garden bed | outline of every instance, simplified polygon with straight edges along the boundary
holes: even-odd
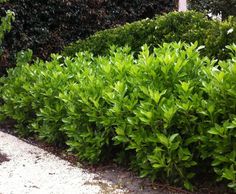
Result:
[[[119,166],[114,163],[110,161],[109,163],[97,165],[89,165],[85,163],[81,164],[76,157],[67,153],[62,149],[31,138],[26,139],[15,136],[14,132],[8,127],[12,126],[8,124],[4,124],[7,128],[0,128],[0,148],[2,142],[4,145],[8,144],[7,148],[13,143],[15,147],[19,147],[19,148],[23,145],[30,148],[29,154],[31,159],[35,154],[35,150],[39,150],[44,153],[53,157],[55,161],[60,161],[64,160],[65,165],[71,168],[78,168],[90,174],[95,177],[91,180],[85,182],[86,187],[92,185],[91,187],[97,186],[101,188],[100,193],[112,193],[143,194],[211,194],[234,194],[228,190],[221,184],[214,185],[210,185],[207,181],[207,176],[199,182],[199,190],[195,192],[191,192],[159,182],[152,182],[147,179],[143,179],[139,178],[136,174],[123,167]],[[30,191],[43,189],[37,186],[37,184],[42,184],[38,181],[35,185],[31,186],[27,183],[23,191]],[[4,154],[0,154],[0,170],[1,168],[1,162],[6,162],[11,160]],[[31,162],[37,164],[43,158],[38,155],[37,154]],[[6,178],[7,182],[13,183],[14,179],[12,178]],[[20,161],[16,166],[20,166],[21,158],[15,158],[15,160]],[[14,177],[17,170],[8,174]],[[9,187],[5,186],[6,190],[6,194],[10,192]],[[5,166],[1,172],[6,175]],[[53,172],[50,172],[49,177],[53,175]],[[17,190],[14,190],[12,194],[17,193]],[[34,172],[34,166],[30,167]],[[5,145],[2,150],[6,149]],[[8,164],[4,164],[4,166],[10,165]],[[9,154],[10,156],[15,155],[13,154]],[[19,176],[24,176],[24,173]],[[4,137],[6,139],[2,141]],[[108,181],[111,184],[107,184]],[[17,185],[21,185],[19,182]],[[37,170],[37,165],[35,167]],[[50,158],[49,161],[50,164]]]
[[[4,153],[3,159],[11,162],[0,165],[1,175],[0,180],[0,192],[7,193],[22,193],[38,191],[48,193],[50,192],[55,193],[60,190],[66,193],[70,193],[79,189],[80,193],[137,193],[158,194],[177,193],[186,194],[190,192],[177,188],[171,187],[165,184],[150,183],[147,179],[140,179],[133,173],[124,168],[118,166],[113,163],[105,164],[97,166],[91,165],[79,164],[77,160],[67,154],[61,149],[35,140],[18,138],[6,133],[6,130],[0,129],[0,149],[9,154],[10,161]]]

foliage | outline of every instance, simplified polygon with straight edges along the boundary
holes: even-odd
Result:
[[[223,19],[225,19],[229,16],[236,16],[236,1],[234,0],[196,0],[189,0],[189,4],[190,8],[199,11],[204,12],[211,13],[216,15],[221,14]]]
[[[1,18],[0,31],[0,77],[2,73],[2,69],[5,69],[5,66],[7,66],[3,56],[3,45],[2,45],[3,43],[5,34],[10,31],[12,26],[11,27],[11,22],[15,19],[14,14],[15,13],[9,10],[8,10],[4,13],[6,14],[5,16]],[[5,2],[8,0],[0,0],[0,4]]]
[[[14,13],[8,10],[6,13],[6,16],[1,18],[0,33],[0,57],[2,53],[2,42],[4,38],[5,33],[10,31],[11,29],[11,23],[13,19],[14,21]],[[0,0],[0,4],[6,2],[6,0]]]
[[[124,46],[127,45],[131,47],[132,51],[137,53],[141,47],[145,43],[154,47],[164,42],[183,41],[189,43],[197,41],[201,45],[205,45],[206,49],[202,50],[202,55],[222,59],[229,57],[228,51],[225,46],[236,41],[236,22],[232,17],[228,21],[222,22],[209,20],[202,14],[192,11],[187,12],[173,12],[162,16],[158,16],[154,19],[147,19],[122,26],[112,29],[101,31],[84,40],[79,40],[65,48],[62,54],[66,56],[74,56],[76,52],[87,50],[90,51],[96,55],[108,54],[110,45]]]
[[[204,47],[198,47],[196,43],[191,45],[180,43],[165,43],[161,46],[153,48],[153,52],[149,53],[149,49],[145,44],[136,58],[129,47],[120,48],[112,47],[108,56],[95,57],[90,52],[80,52],[73,58],[67,57],[63,59],[61,55],[52,55],[52,61],[46,63],[38,60],[31,66],[26,63],[30,58],[32,53],[28,52],[20,56],[17,67],[8,71],[8,77],[1,77],[0,95],[4,102],[0,109],[3,116],[12,118],[18,122],[17,131],[24,135],[36,134],[41,138],[49,142],[59,144],[66,144],[80,159],[94,163],[112,158],[121,163],[129,163],[133,169],[139,171],[141,176],[148,176],[154,179],[162,179],[171,183],[184,185],[188,189],[192,189],[191,181],[194,176],[202,176],[202,169],[206,169],[204,173],[209,175],[215,173],[218,181],[227,181],[230,187],[235,189],[235,175],[236,165],[235,161],[236,95],[235,81],[236,77],[236,44],[228,47],[233,53],[231,59],[219,62],[217,67],[215,60],[200,56],[199,51]]]
[[[207,147],[203,148],[204,151],[201,157],[205,158],[210,156],[212,159],[212,165],[214,169],[218,176],[218,180],[226,179],[231,182],[227,185],[235,190],[236,190],[236,151],[235,147],[236,137],[236,117],[235,113],[236,109],[236,84],[236,62],[235,64],[236,56],[236,44],[228,47],[228,49],[232,51],[232,59],[228,61],[221,61],[215,68],[206,67],[204,74],[210,81],[203,82],[203,89],[208,95],[206,101],[203,101],[203,106],[208,106],[207,109],[209,111],[200,111],[206,123],[211,123],[211,127],[208,128],[208,138],[204,140],[204,144],[208,146],[211,151],[207,151]]]
[[[33,51],[34,55],[43,59],[48,59],[48,58],[52,52],[57,52],[63,48],[67,44],[80,38],[85,38],[99,30],[106,29],[118,25],[148,17],[154,17],[155,14],[172,11],[175,7],[174,0],[162,1],[164,0],[123,0],[125,1],[115,0],[110,1],[104,0],[69,0],[65,1],[57,0],[40,1],[24,0],[8,0],[10,1],[0,6],[0,16],[5,15],[6,10],[11,10],[16,14],[16,19],[12,27],[12,31],[7,36],[7,38],[4,42],[5,51],[4,56],[8,62],[6,66],[14,66],[16,53],[29,48]]]

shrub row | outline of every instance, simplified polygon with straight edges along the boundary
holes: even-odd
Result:
[[[30,135],[35,134],[46,141],[57,144],[67,145],[80,159],[94,163],[113,158],[118,162],[129,164],[143,176],[148,176],[154,179],[162,179],[171,183],[184,185],[187,189],[192,189],[191,180],[196,176],[209,175],[213,174],[218,181],[227,181],[229,187],[236,189],[236,165],[235,161],[236,153],[236,114],[236,44],[229,47],[232,51],[232,59],[220,61],[216,67],[215,60],[200,56],[197,44],[188,45],[183,43],[164,44],[154,49],[151,55],[148,48],[145,44],[136,59],[127,46],[123,49],[112,47],[108,56],[95,57],[87,52],[76,53],[76,57],[63,59],[61,55],[53,55],[51,62],[36,61],[32,67],[24,62],[29,60],[32,53],[23,54],[18,57],[18,63],[17,67],[8,71],[8,77],[1,77],[0,94],[4,103],[0,108],[1,117],[14,119],[17,123],[17,131],[23,135]]]
[[[63,48],[67,44],[80,38],[85,38],[99,30],[106,29],[116,25],[139,20],[143,18],[149,17],[151,18],[158,14],[171,11],[175,8],[175,0],[114,0],[110,1],[104,0],[68,0],[64,1],[58,0],[37,1],[27,0],[10,0],[6,3],[0,5],[0,17],[5,15],[6,10],[10,10],[14,11],[16,18],[11,32],[7,36],[4,42],[5,51],[4,52],[4,57],[6,60],[5,66],[14,66],[15,54],[21,50],[28,49],[29,48],[33,50],[35,56],[45,59],[49,57],[51,52],[57,52]]]
[[[229,57],[228,50],[224,47],[236,41],[236,20],[230,17],[229,20],[223,22],[207,19],[203,14],[192,11],[188,12],[172,12],[162,16],[158,16],[154,19],[147,19],[124,25],[119,27],[98,32],[95,34],[84,40],[79,40],[66,47],[62,53],[64,56],[74,56],[76,52],[83,51],[90,51],[96,55],[108,54],[110,45],[124,46],[127,45],[131,47],[132,51],[138,52],[142,45],[145,44],[152,46],[151,48],[155,47],[164,42],[183,41],[189,43],[197,41],[200,45],[204,45],[207,47],[201,53],[210,57],[215,57],[219,59],[224,59]]]

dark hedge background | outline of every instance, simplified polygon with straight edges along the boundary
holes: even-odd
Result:
[[[226,19],[231,15],[236,16],[236,0],[190,0],[188,2],[189,4],[189,8],[194,10],[199,11],[206,13],[212,13],[216,15],[221,13],[223,21],[225,19]]]
[[[0,16],[4,15],[6,10],[10,9],[16,13],[16,20],[13,24],[13,30],[7,35],[3,46],[5,51],[0,61],[0,66],[3,72],[4,66],[14,66],[14,55],[20,50],[29,48],[33,50],[35,56],[47,59],[50,53],[59,51],[61,49],[67,44],[78,39],[85,38],[99,30],[106,29],[117,25],[142,19],[147,17],[151,18],[158,14],[171,11],[175,8],[175,0],[43,0],[39,1],[27,0],[9,0],[8,2],[0,6]]]

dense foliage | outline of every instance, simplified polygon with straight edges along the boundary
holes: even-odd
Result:
[[[236,16],[236,0],[190,0],[188,1],[190,9],[194,9],[198,11],[204,12],[209,14],[210,13],[217,15],[219,14],[222,15],[222,18],[225,19],[229,16]]]
[[[30,48],[36,56],[46,59],[50,54],[50,53],[59,51],[64,45],[78,39],[87,37],[97,31],[102,29],[106,29],[116,25],[134,21],[148,17],[152,18],[156,14],[172,11],[175,7],[175,0],[122,0],[108,0],[69,0],[65,1],[59,0],[36,1],[28,0],[10,0],[0,7],[0,16],[4,15],[6,10],[10,10],[14,11],[16,18],[11,33],[7,35],[7,37],[4,43],[5,50],[4,55],[8,62],[8,66],[14,66],[14,60],[9,60],[15,57],[15,55],[18,51]]]
[[[228,50],[224,47],[236,41],[236,20],[230,17],[229,20],[222,22],[210,20],[206,18],[203,14],[191,11],[183,13],[172,12],[163,16],[158,16],[154,19],[148,19],[136,22],[112,29],[101,31],[84,40],[79,40],[64,49],[63,55],[72,56],[77,52],[87,50],[93,52],[95,55],[108,54],[110,45],[115,45],[122,46],[129,45],[134,52],[138,52],[141,47],[145,43],[154,47],[164,42],[183,41],[189,43],[197,41],[201,45],[205,45],[206,49],[202,50],[202,54],[211,57],[215,57],[219,59],[224,59],[229,57]]]
[[[14,119],[17,123],[17,131],[23,135],[35,135],[49,142],[59,144],[66,144],[82,160],[86,160],[93,163],[112,158],[121,163],[128,163],[143,176],[149,176],[153,179],[163,179],[175,184],[183,184],[186,188],[191,189],[191,181],[194,176],[200,176],[204,173],[209,175],[214,174],[217,180],[227,182],[230,188],[236,189],[236,165],[235,161],[236,153],[236,83],[236,44],[228,47],[232,52],[231,59],[219,62],[217,67],[214,60],[204,57],[200,57],[199,51],[203,47],[197,47],[197,43],[190,45],[179,43],[164,44],[153,50],[153,54],[149,53],[149,49],[145,44],[136,58],[128,47],[121,49],[112,47],[109,55],[96,57],[87,52],[76,53],[76,57],[63,59],[60,55],[53,55],[53,60],[45,63],[38,60],[32,67],[24,61],[30,61],[32,53],[28,52],[19,56],[17,67],[8,71],[8,77],[1,78],[0,95],[4,102],[0,109],[2,117],[8,117]]]

